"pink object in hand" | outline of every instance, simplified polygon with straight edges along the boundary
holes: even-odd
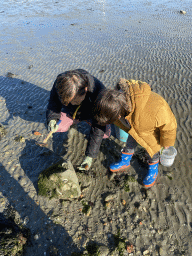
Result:
[[[58,132],[67,132],[70,127],[72,124],[76,124],[80,122],[77,120],[73,120],[70,116],[63,112],[61,112],[61,118],[60,116],[61,123],[60,121],[59,127],[57,131]],[[106,139],[104,138],[109,138],[111,134],[111,127],[112,126],[108,125],[107,124],[106,131],[103,138]],[[91,125],[91,123],[87,121],[88,124]]]

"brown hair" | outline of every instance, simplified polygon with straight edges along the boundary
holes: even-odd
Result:
[[[85,94],[85,87],[88,87],[88,80],[86,76],[80,73],[75,70],[71,70],[73,71],[67,71],[59,75],[58,76],[56,80],[56,86],[57,92],[62,104],[68,104],[70,99],[75,95],[81,96]]]
[[[93,112],[94,116],[98,123],[103,124],[107,124],[115,122],[119,117],[119,116],[123,117],[127,115],[129,113],[129,109],[127,103],[125,95],[121,92],[117,90],[111,89],[105,89],[100,92],[94,104]]]

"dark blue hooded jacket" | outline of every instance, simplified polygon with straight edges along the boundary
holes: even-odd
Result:
[[[89,156],[93,158],[96,158],[99,151],[103,136],[107,126],[102,126],[97,123],[92,113],[94,101],[95,101],[98,95],[101,90],[105,89],[105,86],[96,78],[83,69],[77,69],[76,71],[85,76],[88,82],[88,88],[85,99],[83,101],[76,115],[76,119],[78,119],[81,121],[88,120],[92,119],[92,125],[87,146],[86,153],[85,151],[86,156]],[[56,80],[50,93],[50,97],[46,113],[47,123],[51,120],[59,121],[62,112],[70,113],[71,118],[77,107],[69,103],[68,106],[64,106],[61,102],[58,95],[56,87]],[[57,75],[59,76],[63,74]]]

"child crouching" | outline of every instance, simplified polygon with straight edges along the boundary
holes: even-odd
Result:
[[[94,113],[95,119],[101,124],[109,124],[113,123],[129,134],[126,145],[121,154],[121,159],[116,163],[112,163],[109,168],[111,172],[117,172],[125,169],[130,166],[130,162],[136,147],[139,143],[148,152],[149,158],[148,171],[143,180],[143,185],[146,187],[150,187],[154,185],[158,174],[159,156],[159,152],[163,146],[163,148],[169,148],[170,146],[174,146],[176,137],[176,131],[177,125],[175,117],[166,101],[158,94],[151,91],[151,87],[147,83],[133,80],[120,79],[119,83],[116,85],[115,89],[106,89],[99,94],[95,102]]]

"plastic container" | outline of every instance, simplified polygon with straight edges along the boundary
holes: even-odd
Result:
[[[125,142],[126,142],[129,135],[127,132],[126,134],[126,132],[115,125],[115,130],[116,136],[120,141]]]
[[[167,149],[165,149],[163,148],[160,153],[160,161],[163,166],[168,167],[172,166],[172,165],[174,162],[174,160],[177,154],[177,149],[176,151],[175,147],[172,146]]]

